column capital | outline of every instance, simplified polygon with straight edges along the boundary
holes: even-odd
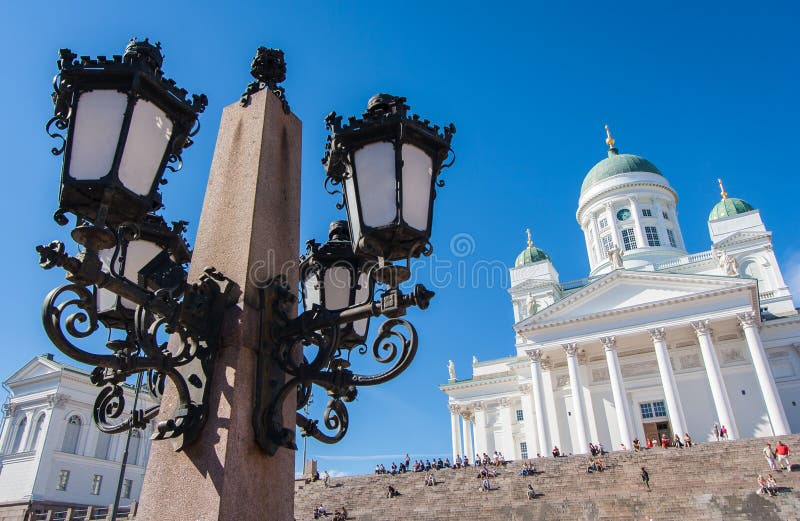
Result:
[[[478,402],[473,402],[473,406],[475,411],[482,411],[486,409],[486,403],[483,401],[476,401]]]
[[[710,324],[708,320],[702,320],[700,321],[692,321],[690,324],[694,329],[698,337],[711,334],[711,329]]]
[[[542,359],[542,349],[534,349],[525,351],[525,352],[529,359],[533,363],[541,363]]]
[[[655,341],[664,341],[666,336],[665,328],[661,327],[662,328],[656,328],[648,330],[652,340]]]
[[[18,406],[16,403],[11,402],[3,404],[2,408],[4,412],[7,417],[10,417],[14,415],[16,411]]]
[[[468,422],[473,420],[474,415],[473,414],[472,410],[467,408],[463,408],[460,413],[463,419]]]
[[[499,403],[500,406],[504,408],[506,408],[510,407],[511,403],[510,399],[506,397],[502,397],[504,398],[500,398]]]
[[[532,387],[530,384],[520,384],[518,388],[521,393],[528,393],[531,391]]]
[[[600,340],[606,352],[612,351],[616,351],[616,336],[608,336],[606,337],[601,337]]]
[[[460,412],[461,408],[461,406],[457,404],[449,404],[448,407],[451,413],[453,414],[457,414]]]
[[[48,403],[50,407],[54,408],[58,408],[62,406],[66,403],[69,398],[67,394],[61,393],[54,393],[48,397]]]
[[[566,353],[568,357],[573,357],[577,356],[578,348],[578,344],[574,342],[570,343],[568,343],[562,344],[562,347]]]
[[[742,328],[748,328],[757,326],[759,324],[759,320],[756,318],[756,314],[751,311],[750,312],[738,313],[737,316],[739,322]]]

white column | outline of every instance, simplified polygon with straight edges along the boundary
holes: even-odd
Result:
[[[517,459],[517,450],[513,435],[513,426],[516,420],[512,400],[508,398],[502,398],[500,402],[500,412],[502,416],[503,430],[503,445],[502,450],[498,449],[503,453],[504,458],[511,460]]]
[[[600,438],[597,427],[597,423],[594,408],[592,394],[588,384],[592,380],[587,362],[585,353],[579,353],[578,358],[578,366],[582,385],[584,404],[584,408],[589,440],[596,443]]]
[[[755,313],[749,312],[737,315],[745,336],[746,341],[753,363],[773,430],[774,436],[789,435],[791,431],[769,363],[761,341],[757,326],[757,319]]]
[[[669,417],[671,422],[672,430],[682,436],[688,432],[685,416],[669,355],[667,349],[667,345],[665,339],[665,328],[656,328],[649,331],[652,339],[657,359],[659,370],[668,410]]]
[[[726,426],[729,440],[738,438],[738,432],[729,398],[710,334],[711,332],[708,320],[690,322],[696,333],[707,374],[720,424]]]
[[[547,418],[543,396],[541,368],[542,356],[541,350],[536,349],[526,352],[530,360],[530,366],[531,370],[533,405],[536,418],[536,425],[538,437],[538,445],[535,449],[533,446],[529,450],[539,452],[544,458],[551,454],[550,440],[548,436]]]
[[[471,462],[474,462],[475,451],[472,433],[472,421],[473,415],[470,410],[462,411],[462,415],[464,426],[464,452],[461,456],[468,456]]]
[[[628,407],[627,406],[627,395],[622,377],[621,370],[616,350],[616,340],[614,336],[600,338],[604,347],[609,373],[610,380],[620,435],[620,443],[622,443],[627,447],[632,447],[632,441],[633,437],[630,430],[631,421]]]
[[[482,402],[475,403],[475,421],[474,425],[475,433],[474,431],[475,443],[475,460],[477,455],[486,452],[488,453],[486,435],[486,405]]]
[[[455,462],[457,456],[461,454],[461,431],[459,419],[460,406],[454,404],[450,404],[449,407],[451,414],[451,424],[452,446],[452,452],[453,454],[451,462]]]
[[[524,384],[520,386],[522,408],[523,414],[523,421],[527,450],[529,458],[534,458],[537,453],[541,453],[539,439],[534,420],[534,411],[533,400],[531,392],[531,385]]]
[[[4,454],[9,450],[11,431],[13,430],[14,420],[17,405],[13,403],[9,403],[4,405],[5,409],[4,413],[5,415],[3,423],[2,431],[0,434],[0,454]]]
[[[573,447],[573,452],[577,454],[585,454],[588,450],[588,437],[586,429],[586,425],[583,400],[583,392],[579,374],[577,356],[578,349],[576,342],[562,345],[567,355],[567,359],[573,403],[573,412],[575,416],[574,422],[576,431],[577,443],[578,447]]]
[[[648,247],[642,224],[642,217],[640,208],[638,204],[638,199],[630,196],[629,201],[634,219],[633,226],[638,248]]]

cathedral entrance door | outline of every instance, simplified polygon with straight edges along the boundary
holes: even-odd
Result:
[[[659,421],[655,422],[643,423],[643,426],[645,435],[645,439],[656,439],[660,442],[662,434],[666,434],[669,439],[672,439],[670,424],[668,421]]]

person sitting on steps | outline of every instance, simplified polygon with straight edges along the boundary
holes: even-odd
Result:
[[[535,491],[532,486],[532,484],[528,484],[528,487],[526,492],[528,500],[534,499],[536,495]]]
[[[392,485],[388,485],[387,492],[387,498],[392,498],[400,495],[399,491],[396,490]]]

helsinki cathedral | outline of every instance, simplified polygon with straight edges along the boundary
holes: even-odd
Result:
[[[563,454],[588,452],[589,443],[602,443],[607,450],[630,448],[634,437],[642,440],[688,433],[697,441],[709,440],[714,423],[726,427],[730,439],[800,433],[800,318],[773,251],[772,233],[767,229],[758,210],[740,198],[729,197],[720,180],[721,200],[711,208],[707,222],[711,243],[710,250],[690,254],[685,248],[676,207],[677,194],[663,173],[646,158],[618,152],[607,126],[608,157],[593,166],[582,183],[576,216],[584,235],[590,268],[587,278],[563,283],[547,253],[529,241],[510,270],[516,348],[513,356],[483,361],[473,358],[471,379],[457,379],[451,361],[450,380],[439,388],[448,395],[451,418],[453,456],[500,452],[508,459],[550,456],[555,445]]]

